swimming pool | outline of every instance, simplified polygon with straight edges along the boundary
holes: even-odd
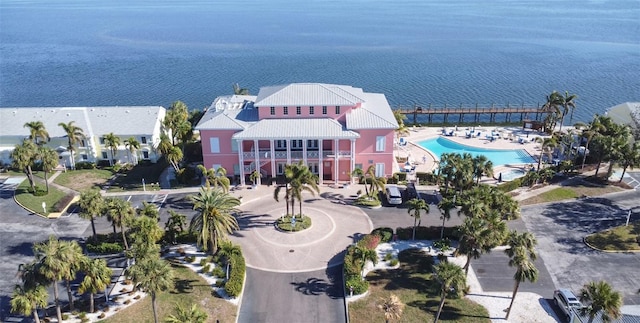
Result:
[[[533,164],[537,162],[523,149],[488,149],[464,145],[450,140],[443,137],[437,137],[439,138],[430,139],[418,142],[418,145],[430,151],[439,159],[443,153],[469,153],[474,157],[482,154],[492,161],[494,167],[503,165],[524,164]]]

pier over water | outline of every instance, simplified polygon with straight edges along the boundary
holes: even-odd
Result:
[[[541,104],[532,105],[528,104],[514,105],[508,103],[505,105],[498,105],[494,104],[483,106],[476,104],[473,106],[466,106],[462,104],[458,106],[444,104],[443,106],[437,106],[430,104],[426,106],[420,105],[415,105],[411,107],[403,106],[399,106],[393,109],[398,110],[407,117],[408,121],[414,124],[427,123],[425,124],[440,123],[456,123],[460,124],[469,123],[515,123],[527,120],[533,120],[540,121],[545,118],[548,114],[553,113],[553,110],[543,110]]]

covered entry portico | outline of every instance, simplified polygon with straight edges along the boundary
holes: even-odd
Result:
[[[301,161],[310,168],[312,172],[318,175],[319,184],[323,184],[323,180],[329,180],[336,184],[340,181],[350,181],[352,172],[355,167],[355,144],[360,135],[356,132],[345,129],[338,121],[328,118],[309,118],[305,119],[266,119],[260,121],[243,131],[234,134],[232,138],[238,147],[239,166],[237,172],[240,178],[240,184],[245,186],[245,175],[250,174],[255,171],[260,172],[261,176],[277,176],[283,173],[284,165],[295,163]]]

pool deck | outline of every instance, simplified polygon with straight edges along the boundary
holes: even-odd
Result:
[[[447,133],[453,130],[454,132],[452,136],[444,137],[455,142],[474,147],[492,149],[504,149],[508,150],[519,149],[523,149],[537,161],[541,152],[541,144],[534,140],[539,137],[545,138],[550,136],[541,132],[533,131],[526,132],[520,127],[474,127],[474,133],[481,132],[481,136],[468,138],[464,133],[472,131],[465,127],[458,127],[457,131],[452,127],[445,127]],[[404,137],[408,144],[403,146],[396,143],[394,152],[397,157],[408,157],[410,162],[416,166],[416,172],[432,172],[437,166],[438,160],[437,156],[433,156],[429,151],[419,146],[418,142],[428,139],[435,138],[442,135],[443,127],[409,127],[410,131],[409,135]],[[519,164],[517,165],[506,165],[494,167],[494,175],[512,169],[524,169],[532,164]],[[492,141],[484,137],[492,132],[501,134],[499,138]],[[491,184],[498,182],[493,178],[484,178],[480,181]],[[529,141],[521,144],[518,140],[519,137]]]

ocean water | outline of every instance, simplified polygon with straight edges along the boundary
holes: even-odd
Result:
[[[231,93],[235,81],[255,95],[261,86],[298,82],[322,82],[354,85],[367,91],[384,93],[393,107],[418,105],[529,104],[543,103],[551,90],[568,91],[579,95],[574,120],[589,121],[593,115],[619,103],[640,100],[640,0],[593,1],[437,0],[341,0],[197,1],[2,0],[0,4],[0,107],[29,106],[167,105],[181,99],[191,108],[204,108],[217,96]]]

